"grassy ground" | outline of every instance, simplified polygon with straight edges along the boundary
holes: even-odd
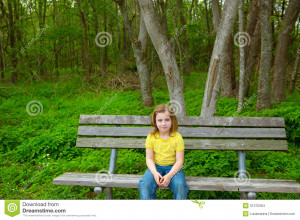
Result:
[[[93,187],[69,186],[57,186],[52,184],[52,180],[65,172],[96,172],[100,170],[108,170],[110,149],[77,149],[75,145],[80,114],[144,115],[151,115],[154,107],[146,108],[142,107],[137,77],[134,73],[126,76],[122,75],[99,78],[95,77],[90,81],[86,81],[80,76],[65,76],[56,81],[21,82],[16,85],[8,84],[0,84],[0,163],[0,199],[105,199],[105,193],[97,195],[93,192]],[[299,92],[289,95],[286,103],[274,103],[270,109],[259,112],[255,112],[256,96],[251,90],[251,97],[242,111],[237,112],[237,99],[223,98],[219,99],[217,107],[217,116],[231,116],[284,117],[288,134],[289,146],[289,152],[247,152],[247,170],[253,178],[293,179],[300,183],[299,171],[300,167],[299,147],[300,143],[300,97]],[[184,170],[186,175],[195,176],[233,177],[238,167],[237,152],[225,151],[186,151],[185,156]],[[185,77],[185,101],[188,116],[199,116],[202,102],[206,77],[203,73],[194,73],[189,77]],[[140,149],[123,149],[118,152],[116,173],[125,174],[143,174],[147,168],[145,162],[145,151]],[[192,191],[188,195],[188,199],[239,199],[239,192]],[[155,80],[153,91],[153,95],[156,105],[169,102],[167,86],[162,75]],[[138,189],[115,188],[114,193],[114,199],[139,199]],[[258,199],[300,199],[300,194],[266,193],[258,193]],[[27,104],[35,100],[40,102],[40,113],[33,117],[33,113],[39,109],[26,109]],[[172,199],[172,192],[164,190],[157,190],[157,199]]]

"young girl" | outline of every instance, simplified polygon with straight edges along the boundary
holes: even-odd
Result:
[[[184,158],[184,143],[181,135],[177,132],[178,124],[176,117],[168,105],[160,104],[153,110],[151,124],[154,128],[147,137],[146,142],[146,162],[148,168],[139,184],[140,199],[156,199],[156,190],[157,186],[162,187],[169,187],[174,194],[174,199],[187,199],[188,189],[185,179],[185,175],[182,169]]]

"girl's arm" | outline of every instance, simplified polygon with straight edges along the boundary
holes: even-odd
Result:
[[[153,149],[146,148],[146,163],[148,168],[151,172],[153,175],[157,173],[156,167],[154,161],[154,156]]]
[[[179,172],[183,165],[184,159],[184,150],[180,151],[176,151],[176,161],[169,173],[164,176],[163,179],[162,185],[166,187],[167,186],[169,185],[170,181],[174,175],[178,172]]]
[[[184,150],[180,151],[176,151],[176,161],[169,173],[166,175],[168,175],[172,178],[177,172],[179,172],[183,165],[184,159]]]
[[[156,167],[154,162],[153,149],[146,148],[146,163],[148,168],[153,175],[156,182],[159,186],[163,185],[160,183],[160,178],[162,178],[161,174],[156,170]]]

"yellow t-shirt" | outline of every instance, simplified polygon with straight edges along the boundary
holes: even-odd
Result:
[[[160,137],[158,131],[155,135],[155,136],[150,134],[147,136],[146,143],[146,148],[153,149],[154,153],[154,160],[155,164],[162,166],[167,166],[175,164],[176,160],[176,151],[183,151],[184,149],[184,144],[182,136],[177,132],[175,132],[175,135],[170,136],[169,140],[164,140]]]

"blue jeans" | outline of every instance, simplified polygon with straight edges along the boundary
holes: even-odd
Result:
[[[158,185],[155,181],[153,174],[151,173],[149,169],[147,169],[142,179],[139,183],[139,187],[140,199],[156,199],[156,189]],[[185,175],[182,169],[172,177],[168,186],[168,187],[174,194],[174,199],[187,199],[187,195],[189,190],[188,186],[186,183],[185,179]],[[172,169],[173,165],[167,166],[162,166],[156,165],[156,168],[159,173],[163,176],[170,172],[171,168]]]

